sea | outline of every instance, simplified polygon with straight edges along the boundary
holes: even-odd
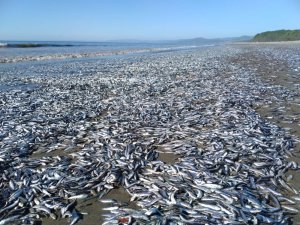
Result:
[[[172,41],[158,42],[81,42],[59,41],[10,41],[0,40],[0,63],[1,59],[18,57],[19,58],[26,56],[25,60],[30,59],[37,60],[41,59],[39,57],[45,58],[45,56],[59,56],[60,59],[65,58],[63,57],[69,58],[73,56],[84,56],[86,57],[101,56],[101,52],[104,55],[108,55],[113,53],[118,54],[155,51],[172,51],[189,49],[206,46],[212,46],[218,43],[188,43]],[[2,62],[6,62],[4,59]]]

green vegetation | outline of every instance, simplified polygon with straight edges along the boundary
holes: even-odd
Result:
[[[291,41],[300,40],[300,30],[278,30],[276,31],[269,31],[257,34],[257,36],[256,34],[252,40],[253,41],[261,42],[265,42],[284,41]]]

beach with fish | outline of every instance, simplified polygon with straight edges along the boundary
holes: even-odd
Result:
[[[300,126],[300,45],[297,41],[272,44],[240,44],[222,43],[198,46],[124,46],[91,51],[85,46],[70,47],[58,54],[55,49],[41,56],[38,51],[1,48],[5,52],[0,59],[0,224],[201,224],[297,224],[300,219],[300,160],[299,156]]]

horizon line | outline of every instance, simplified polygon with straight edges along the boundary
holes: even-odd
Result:
[[[191,40],[198,39],[211,40],[228,39],[232,38],[249,37],[254,37],[254,35],[241,35],[239,36],[233,36],[227,37],[229,36],[223,37],[216,37],[212,38],[202,37],[182,38],[172,39],[136,39],[132,38],[124,39],[115,39],[95,40],[70,40],[72,39],[64,40],[42,40],[34,39],[30,40],[26,39],[21,40],[15,39],[0,39],[0,42],[7,41],[12,41],[31,42],[35,42],[33,41],[40,42],[88,42],[92,43],[107,42],[161,42],[174,41]]]

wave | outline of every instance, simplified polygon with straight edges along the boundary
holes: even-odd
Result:
[[[17,43],[13,44],[7,43],[0,43],[0,47],[11,48],[28,48],[45,47],[71,47],[76,45],[68,44],[42,44],[38,43],[40,44],[34,43]]]
[[[0,63],[11,63],[29,61],[42,61],[46,60],[57,59],[84,58],[90,58],[106,56],[121,55],[131,54],[148,53],[156,53],[167,52],[183,50],[187,50],[195,48],[209,47],[215,45],[205,45],[201,46],[191,45],[188,45],[184,46],[167,47],[153,48],[149,48],[133,49],[113,50],[109,51],[93,52],[68,53],[51,54],[43,55],[31,55],[33,56],[27,55],[11,57],[1,57],[0,55]]]

